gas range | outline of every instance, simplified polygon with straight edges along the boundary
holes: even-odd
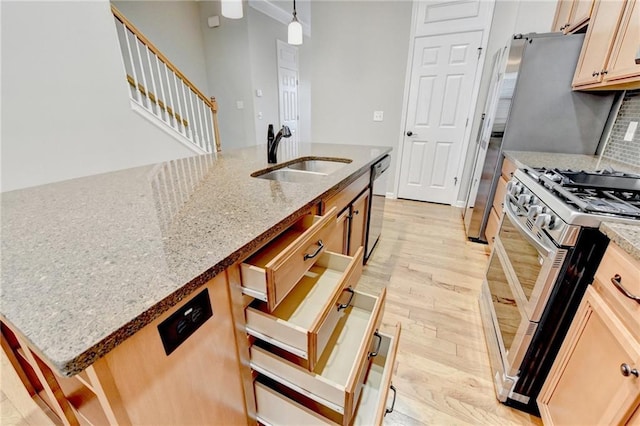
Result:
[[[603,220],[640,225],[640,175],[608,171],[593,172],[539,168],[523,168],[517,170],[507,187],[507,197],[520,216],[526,215],[529,228],[535,227],[547,233],[557,245],[572,245],[581,227],[598,227]]]

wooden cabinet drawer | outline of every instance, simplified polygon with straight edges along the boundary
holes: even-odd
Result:
[[[355,291],[349,307],[341,311],[341,316],[330,337],[326,349],[321,355],[312,372],[308,370],[305,360],[260,340],[256,340],[250,351],[250,364],[252,369],[322,405],[337,413],[342,417],[341,424],[350,424],[366,378],[371,353],[378,351],[371,346],[381,345],[382,337],[376,332],[381,320],[386,292],[384,288],[379,297]]]
[[[273,381],[260,378],[255,383],[255,389],[258,420],[264,424],[281,425],[323,424],[329,425],[348,424],[345,418],[340,413],[333,411],[301,394]],[[354,415],[351,424],[364,426],[381,425],[388,406],[389,393],[401,327],[398,323],[395,333],[391,335],[380,333],[381,344],[377,355],[370,360],[358,403],[354,411]]]
[[[334,230],[336,219],[336,210],[332,209],[323,216],[306,215],[256,253],[242,263],[240,269],[243,292],[267,303],[268,310],[272,311],[283,300],[296,284],[315,262],[317,258],[324,249],[324,245],[322,241],[326,241]]]
[[[640,340],[640,303],[628,297],[620,290],[615,285],[612,280],[616,280],[627,291],[633,295],[640,297],[640,263],[614,243],[610,243],[606,251],[602,261],[597,270],[595,275],[594,286],[600,295],[629,328],[636,339]],[[619,279],[615,277],[619,275]]]
[[[361,247],[354,257],[328,252],[322,253],[314,264],[277,308],[268,314],[266,302],[255,300],[245,311],[247,333],[289,352],[308,361],[308,370],[313,370],[344,310],[344,306],[347,302],[362,273],[363,251]]]
[[[498,181],[493,202],[493,207],[498,215],[499,216],[503,215],[504,200],[506,191],[507,182],[502,175]]]
[[[489,218],[486,226],[485,233],[486,238],[490,248],[492,248],[500,225],[500,218],[493,207],[492,207],[490,211]]]
[[[501,171],[502,176],[504,177],[506,181],[509,181],[517,168],[515,163],[510,160],[506,158],[504,158]]]
[[[325,200],[323,204],[324,212],[326,212],[336,206],[338,213],[345,209],[369,184],[370,178],[370,172],[367,172],[336,194]]]

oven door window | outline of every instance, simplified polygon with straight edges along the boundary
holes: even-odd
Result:
[[[513,345],[518,330],[523,320],[526,320],[525,316],[518,306],[517,298],[512,289],[509,283],[503,266],[500,257],[504,256],[504,255],[497,239],[487,272],[486,277],[492,299],[492,303],[498,325],[498,332],[501,337],[505,350],[509,351]]]
[[[508,262],[511,266],[527,300],[531,300],[534,289],[543,267],[544,259],[537,250],[522,234],[506,216],[502,223],[499,233],[499,237],[504,247],[505,254],[508,258]]]

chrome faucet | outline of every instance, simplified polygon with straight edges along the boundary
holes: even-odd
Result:
[[[289,138],[292,134],[290,130],[287,126],[283,125],[279,131],[274,138],[273,129],[273,125],[269,123],[268,132],[267,144],[268,156],[268,163],[277,163],[277,151],[279,143],[282,137]]]

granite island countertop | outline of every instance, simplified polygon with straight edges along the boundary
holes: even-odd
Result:
[[[605,221],[601,223],[599,228],[601,232],[605,234],[611,241],[616,243],[621,248],[629,254],[636,260],[640,261],[640,225],[631,225]]]
[[[628,173],[640,174],[640,167],[635,166],[605,158],[600,159],[598,156],[592,155],[570,154],[520,151],[510,151],[508,150],[503,152],[505,157],[515,162],[517,167],[549,167],[562,169],[583,170],[588,170],[611,169]]]
[[[317,144],[301,144],[280,150],[281,162],[304,156],[348,158],[354,161],[328,176],[316,176],[303,183],[283,182],[251,177],[252,172],[268,167],[264,145],[211,155],[204,155],[2,193],[2,242],[0,312],[3,319],[25,336],[28,341],[60,374],[70,376],[80,372],[219,273],[277,235],[293,220],[316,205],[323,197],[341,190],[392,149],[387,147]]]
[[[629,173],[640,174],[640,167],[635,166],[604,158],[600,159],[598,156],[588,155],[516,151],[504,151],[505,157],[515,162],[518,167],[549,167],[579,170],[590,170],[609,169]],[[640,260],[640,225],[626,224],[605,221],[601,223],[599,230],[636,259]]]

